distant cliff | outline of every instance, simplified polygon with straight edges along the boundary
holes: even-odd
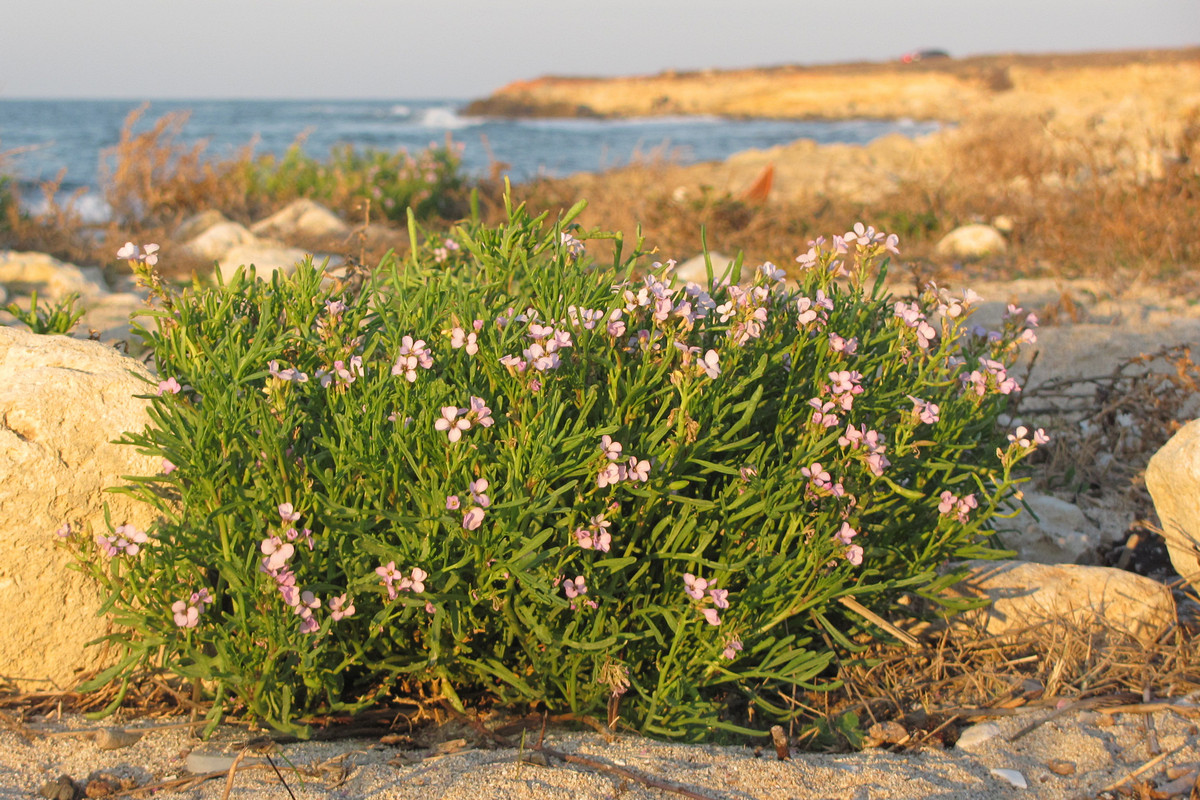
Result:
[[[1028,111],[1051,110],[1060,106],[1110,102],[1124,95],[1195,83],[1200,72],[1200,48],[1049,55],[1002,55],[914,62],[859,63],[823,66],[783,66],[725,71],[665,72],[657,75],[613,78],[547,77],[513,83],[468,106],[465,113],[483,116],[511,116],[614,117],[711,114],[724,116],[801,119],[902,118],[957,121],[990,109],[1020,105]]]

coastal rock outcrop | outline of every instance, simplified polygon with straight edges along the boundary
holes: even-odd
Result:
[[[1200,587],[1200,419],[1196,419],[1183,426],[1150,460],[1145,475],[1145,481],[1160,520],[1170,559],[1176,571],[1194,587]]]
[[[291,241],[296,238],[313,239],[336,237],[343,238],[351,234],[351,228],[330,210],[311,200],[304,198],[294,201],[278,212],[253,224],[249,230],[256,235]]]
[[[108,289],[99,268],[83,268],[63,262],[45,253],[35,252],[0,251],[0,282],[11,295],[29,295],[36,290],[40,301],[55,303],[72,293],[79,293],[81,300],[89,300],[107,293]]]
[[[151,374],[141,363],[99,343],[61,336],[37,335],[16,328],[0,327],[0,610],[0,681],[26,691],[70,688],[80,680],[80,672],[103,668],[112,659],[103,649],[84,645],[109,631],[109,623],[96,615],[102,600],[99,590],[85,575],[69,568],[73,558],[56,544],[56,533],[66,524],[74,536],[91,536],[107,531],[103,508],[107,504],[113,525],[130,524],[143,528],[152,520],[150,507],[104,489],[120,484],[122,475],[151,475],[160,472],[161,461],[112,442],[128,430],[139,430],[148,423],[147,401],[134,396],[152,391]]]

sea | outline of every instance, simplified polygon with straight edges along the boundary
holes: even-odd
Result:
[[[822,143],[865,143],[892,132],[918,137],[938,129],[935,122],[869,120],[819,121],[682,116],[619,119],[533,118],[506,119],[474,117],[464,114],[465,100],[445,99],[393,100],[155,100],[0,100],[0,173],[15,177],[32,211],[42,202],[39,184],[62,175],[60,199],[80,192],[77,208],[85,219],[101,222],[108,213],[101,192],[104,152],[118,143],[127,116],[143,109],[134,131],[145,131],[165,115],[180,112],[187,115],[176,141],[189,146],[203,143],[205,157],[217,160],[231,157],[250,144],[255,154],[281,154],[297,141],[311,157],[326,158],[333,147],[348,144],[361,149],[418,151],[451,140],[462,145],[463,168],[471,175],[484,176],[496,161],[507,165],[505,172],[516,184],[542,176],[560,177],[582,171],[595,172],[639,161],[661,160],[684,164],[724,159],[738,151],[767,148],[805,138]]]

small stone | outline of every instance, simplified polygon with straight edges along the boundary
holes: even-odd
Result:
[[[1076,772],[1076,765],[1074,762],[1057,759],[1053,759],[1046,763],[1047,769],[1056,774],[1062,776],[1074,775]]]
[[[969,752],[984,742],[997,736],[1001,733],[999,725],[993,722],[985,722],[968,727],[961,732],[955,748]]]
[[[991,769],[990,773],[1016,787],[1022,789],[1028,788],[1027,782],[1024,776],[1019,771],[1008,769]]]
[[[70,776],[64,774],[54,781],[48,781],[40,787],[39,794],[48,800],[75,800],[79,793],[79,789]]]
[[[909,737],[908,731],[901,725],[893,720],[881,723],[876,723],[869,728],[864,745],[868,747],[877,747],[883,744],[895,744],[905,740]]]
[[[119,728],[107,727],[97,731],[94,736],[94,740],[98,749],[103,750],[114,750],[130,746],[141,740],[142,732],[130,731]]]

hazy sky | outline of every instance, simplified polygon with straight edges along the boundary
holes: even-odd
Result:
[[[509,81],[547,74],[609,75],[653,73],[661,70],[892,59],[911,49],[938,47],[957,55],[1188,46],[1200,43],[1200,0],[709,0],[211,0],[0,0],[0,97],[186,98],[293,97],[471,98],[485,95]]]

